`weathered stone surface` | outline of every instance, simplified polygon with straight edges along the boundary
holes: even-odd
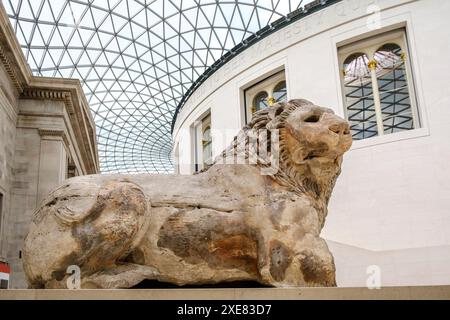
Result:
[[[73,178],[51,193],[36,212],[30,231],[25,241],[24,266],[31,288],[58,288],[66,286],[66,270],[69,265],[78,265],[81,269],[82,288],[129,288],[147,278],[181,285],[190,284],[212,284],[227,281],[250,280],[273,286],[335,286],[335,269],[333,258],[320,234],[327,214],[327,204],[340,169],[343,154],[350,148],[352,140],[347,123],[328,109],[316,106],[306,100],[293,100],[286,104],[277,104],[256,114],[250,124],[244,128],[235,141],[208,170],[193,176],[163,175],[96,175]],[[279,149],[280,159],[278,171],[273,176],[261,174],[261,169],[268,166],[256,155],[257,164],[223,164],[223,158],[229,163],[235,160],[235,151],[252,129],[279,129],[280,139]],[[254,156],[250,150],[244,156],[248,159]],[[267,139],[270,146],[270,134]]]

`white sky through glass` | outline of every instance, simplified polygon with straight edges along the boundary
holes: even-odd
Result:
[[[162,173],[173,172],[172,153],[172,146],[170,128],[175,109],[184,94],[206,69],[229,50],[263,27],[311,1],[293,0],[240,0],[236,1],[194,0],[173,1],[166,0],[4,0],[3,3],[33,73],[40,76],[75,78],[80,79],[95,120],[101,169],[105,173],[136,173],[149,172]]]

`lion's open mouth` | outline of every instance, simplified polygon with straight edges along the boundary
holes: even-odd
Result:
[[[304,157],[303,161],[311,160],[315,158],[324,157],[324,154],[320,152],[315,151],[311,151],[313,152],[308,153],[306,157]]]

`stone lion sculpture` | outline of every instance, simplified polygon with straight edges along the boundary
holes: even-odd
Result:
[[[336,286],[334,261],[325,241],[319,237],[327,212],[327,204],[340,171],[343,154],[350,148],[352,140],[348,124],[329,109],[317,106],[305,100],[292,100],[287,103],[280,103],[256,113],[251,121],[209,169],[196,175],[154,175],[150,174],[130,175],[95,175],[72,178],[51,193],[36,211],[23,250],[24,268],[31,288],[65,288],[68,277],[67,268],[74,265],[81,269],[81,288],[130,288],[146,279],[181,285],[191,284],[196,285],[235,281],[256,281],[264,285],[280,287],[295,286]],[[279,161],[277,171],[272,175],[262,175],[260,169],[268,165],[259,159],[253,164],[223,162],[234,156],[239,143],[250,130],[279,130]],[[267,134],[267,141],[257,141],[261,145],[270,145],[272,140]],[[249,147],[244,154],[247,160],[253,155]]]

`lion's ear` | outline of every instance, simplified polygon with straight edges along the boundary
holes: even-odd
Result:
[[[273,120],[283,112],[285,107],[285,103],[281,102],[279,102],[270,107],[268,114],[270,120]]]

